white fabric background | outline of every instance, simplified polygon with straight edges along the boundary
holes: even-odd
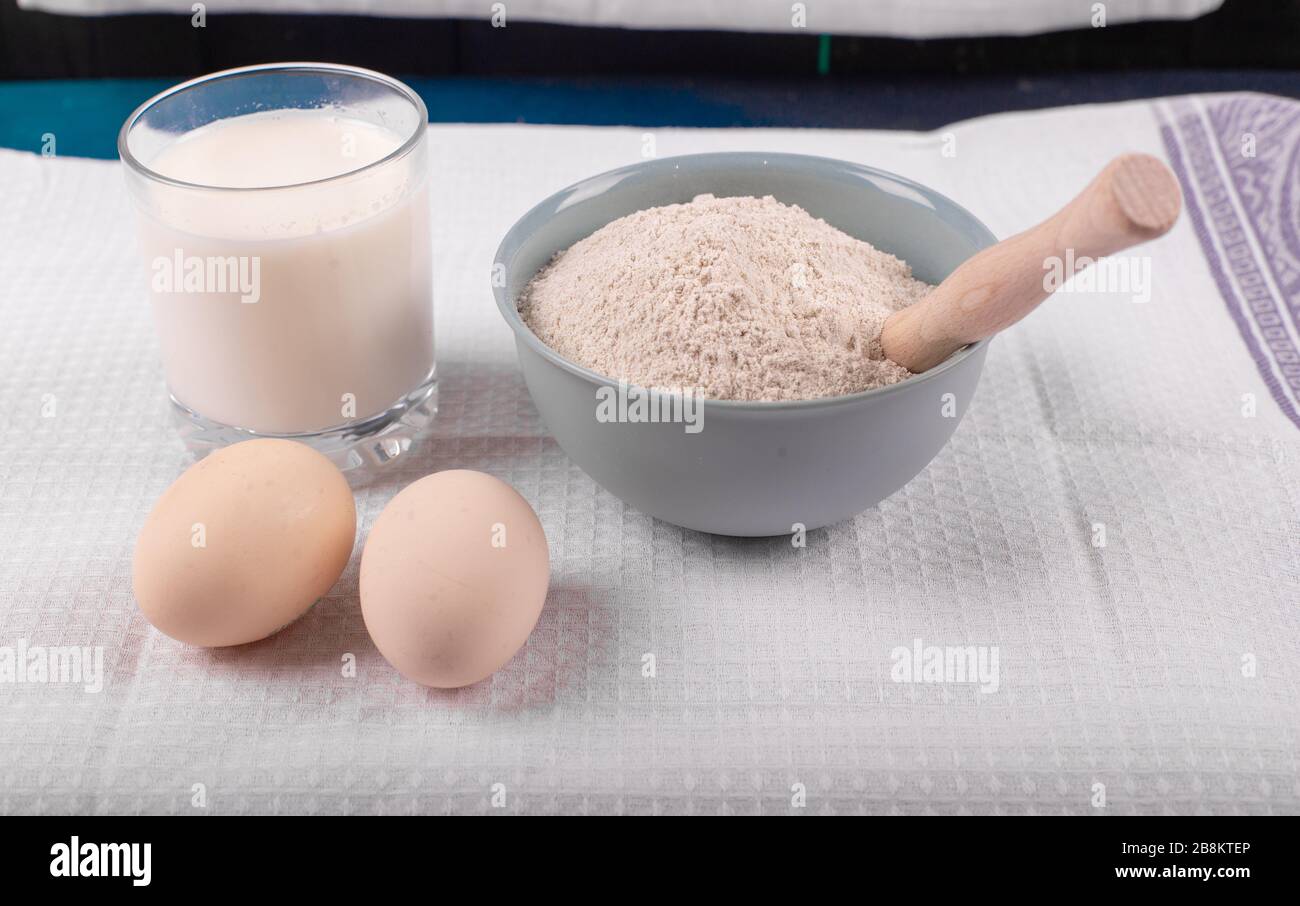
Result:
[[[921,38],[928,37],[992,34],[1026,34],[1091,27],[1092,0],[823,0],[805,0],[808,32]],[[542,21],[566,24],[642,28],[715,29],[735,31],[778,32],[791,31],[791,0],[591,0],[504,0],[508,21]],[[342,13],[416,17],[490,18],[495,0],[207,0],[206,7],[210,15],[239,12]],[[171,11],[189,17],[194,0],[18,0],[21,7],[78,15]],[[1107,24],[1154,19],[1190,19],[1220,7],[1223,0],[1107,0]]]
[[[434,126],[437,319],[443,400],[436,436],[397,474],[358,493],[359,545],[339,585],[303,619],[268,641],[226,652],[190,649],[158,634],[136,612],[129,579],[132,542],[154,498],[189,462],[171,426],[121,179],[116,164],[0,152],[0,643],[104,645],[107,686],[96,696],[65,685],[0,685],[0,812],[489,812],[492,784],[505,784],[508,812],[791,813],[791,785],[805,784],[808,812],[1090,813],[1093,784],[1105,783],[1108,812],[1300,812],[1299,434],[1270,401],[1213,285],[1186,219],[1152,246],[1155,292],[1147,305],[1101,296],[1059,296],[992,345],[979,394],[951,443],[906,489],[851,522],[811,534],[803,551],[784,540],[734,540],[686,532],[626,508],[572,466],[538,423],[489,292],[490,261],[500,236],[531,204],[572,181],[641,157],[641,130],[523,126]],[[514,484],[536,507],[551,543],[554,582],[540,623],[523,652],[491,680],[458,692],[430,691],[401,680],[369,643],[355,598],[361,539],[395,489],[431,469],[482,468]],[[1141,103],[994,117],[955,126],[957,156],[942,157],[943,134],[771,130],[656,130],[658,155],[722,149],[793,150],[858,160],[910,175],[949,194],[1006,236],[1065,202],[1113,154],[1134,148],[1162,154],[1152,107]],[[1001,690],[890,682],[890,651],[919,637],[929,644],[999,646]],[[1240,417],[1241,394],[1257,394],[1259,417]],[[339,675],[344,653],[357,655],[357,678]],[[1106,523],[1108,546],[1092,547],[1092,523]],[[191,806],[193,784],[206,785],[207,809]],[[657,677],[642,678],[642,654],[656,655]],[[57,417],[40,417],[46,393],[57,398]],[[1258,676],[1242,677],[1242,655],[1256,657]]]

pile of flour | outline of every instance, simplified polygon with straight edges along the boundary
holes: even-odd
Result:
[[[932,287],[913,278],[907,263],[769,196],[765,198],[700,195],[691,202],[643,210],[613,222],[559,254],[535,277],[518,299],[520,315],[537,336],[560,355],[608,377],[648,387],[695,391],[707,398],[738,400],[801,400],[852,393],[901,381],[909,372],[883,356],[879,336],[888,315],[921,299]]]

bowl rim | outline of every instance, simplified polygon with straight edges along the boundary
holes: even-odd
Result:
[[[505,234],[495,253],[493,271],[498,264],[509,270],[509,263],[502,258],[507,249],[516,254],[524,239],[523,225],[558,208],[560,202],[593,183],[672,163],[676,168],[687,162],[702,162],[708,159],[741,158],[766,166],[772,161],[792,166],[832,167],[848,173],[894,181],[933,201],[939,201],[966,219],[989,240],[983,249],[998,242],[997,237],[979,218],[947,196],[921,183],[887,170],[836,158],[787,152],[723,151],[672,156],[642,161],[589,176],[551,194],[520,216]],[[965,346],[934,367],[895,383],[854,393],[804,400],[730,400],[701,397],[699,402],[707,408],[761,412],[788,410],[808,410],[848,405],[868,399],[902,392],[938,377],[973,356],[991,342],[991,337]],[[498,310],[517,338],[550,363],[597,386],[625,386],[647,392],[652,390],[636,383],[607,376],[565,358],[542,341],[521,318],[514,299],[509,297],[508,286],[494,284],[493,291]]]

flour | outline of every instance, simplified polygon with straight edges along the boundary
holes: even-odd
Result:
[[[702,194],[691,202],[643,210],[614,221],[556,256],[522,292],[518,307],[523,320],[543,342],[564,357],[608,377],[644,386],[693,391],[709,398],[735,400],[800,400],[847,394],[902,381],[909,372],[883,356],[879,337],[886,317],[924,297],[932,287],[913,278],[907,263],[769,196],[719,198]]]

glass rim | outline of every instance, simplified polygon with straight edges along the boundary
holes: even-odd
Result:
[[[238,67],[206,74],[170,87],[144,101],[127,117],[118,134],[117,147],[120,159],[131,170],[150,180],[174,187],[212,192],[268,192],[319,185],[356,176],[399,159],[409,153],[426,135],[428,122],[427,108],[419,94],[402,81],[376,71],[344,64],[308,62],[283,62]],[[169,177],[152,169],[133,154],[128,145],[128,135],[143,115],[168,98],[210,82],[274,72],[310,72],[347,75],[379,83],[396,91],[413,105],[419,116],[419,125],[398,147],[383,157],[354,169],[318,179],[271,186],[224,186],[190,182]]]

